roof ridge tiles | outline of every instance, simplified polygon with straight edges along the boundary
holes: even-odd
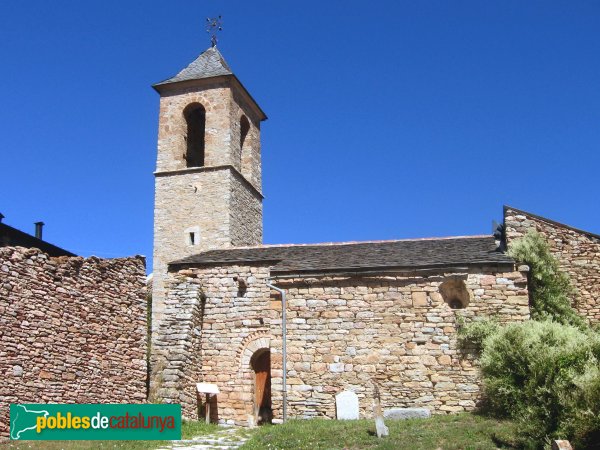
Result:
[[[431,241],[442,240],[486,238],[490,238],[494,236],[490,234],[491,235],[477,235],[455,236],[433,237],[411,238],[400,239],[378,240],[352,241],[329,242],[311,243],[272,244],[263,244],[252,246],[235,246],[224,248],[206,250],[206,251],[221,250],[231,250],[254,249],[268,248],[289,247],[327,246],[346,245],[372,244],[383,243],[407,242],[414,241]]]

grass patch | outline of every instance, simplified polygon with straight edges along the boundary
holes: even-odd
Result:
[[[138,450],[147,450],[159,448],[169,445],[169,441],[9,441],[0,444],[0,449],[21,450],[84,450],[99,449]],[[217,431],[221,428],[214,424],[207,424],[203,421],[182,421],[182,440],[187,440],[197,436],[209,434]]]
[[[320,419],[306,420],[292,420],[284,425],[264,426],[254,430],[244,429],[239,432],[239,436],[250,434],[251,438],[242,448],[243,450],[284,449],[304,450],[321,449],[334,449],[429,450],[439,448],[446,450],[489,450],[501,448],[515,448],[515,427],[512,422],[496,420],[473,414],[435,416],[430,419],[417,419],[401,421],[388,420],[386,424],[390,430],[390,436],[382,439],[376,438],[374,420],[342,421]],[[148,450],[166,446],[169,442],[159,441],[14,441],[0,445],[0,449],[86,450],[91,449]],[[217,426],[194,421],[182,423],[182,439],[190,439],[196,436],[210,434],[222,429]]]
[[[223,429],[215,424],[208,424],[204,421],[182,421],[182,439],[185,440],[190,439],[197,436],[204,435],[216,432]]]
[[[446,450],[462,450],[473,449],[482,450],[502,448],[515,448],[515,427],[513,423],[484,417],[473,414],[435,416],[429,419],[416,419],[400,421],[385,421],[391,432],[389,437],[379,439],[375,434],[374,420],[340,421],[322,419],[304,420],[291,420],[284,425],[264,426],[257,430],[252,437],[242,448],[243,450],[282,449],[350,449],[429,450],[439,448]]]
[[[23,450],[85,450],[100,449],[139,450],[147,450],[159,448],[168,444],[168,441],[13,441],[0,444],[0,449]]]

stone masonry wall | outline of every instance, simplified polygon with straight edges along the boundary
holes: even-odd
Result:
[[[151,389],[158,400],[174,403],[181,403],[184,416],[197,419],[197,408],[195,384],[199,382],[217,383],[221,392],[218,396],[218,417],[221,422],[247,424],[252,411],[253,373],[248,363],[242,364],[241,353],[251,342],[259,342],[263,336],[281,336],[279,311],[270,309],[270,292],[266,284],[270,269],[263,266],[232,266],[190,270],[170,274],[168,294],[165,303],[165,317],[153,341],[153,351]],[[278,359],[272,355],[273,375],[279,370],[279,385],[273,388],[275,402],[281,390],[281,353]],[[274,352],[282,347],[280,339],[275,344],[267,342],[260,343]],[[247,284],[245,291],[240,290],[240,278]]]
[[[260,123],[260,118],[255,114],[243,95],[241,95],[239,90],[234,88],[231,112],[232,118],[232,132],[233,138],[239,142],[241,133],[240,126],[241,115],[245,115],[249,121],[250,128],[241,151],[241,173],[257,190],[261,191],[262,182]]]
[[[201,103],[206,112],[205,135],[205,166],[235,165],[236,169],[241,170],[240,151],[234,147],[235,139],[232,135],[232,126],[230,113],[232,100],[232,94],[225,80],[216,80],[211,82],[206,82],[201,89],[194,86],[171,91],[161,96],[160,101],[158,140],[157,172],[179,170],[187,167],[183,156],[186,152],[187,125],[183,114],[184,108],[193,103]],[[237,159],[233,153],[237,153]]]
[[[111,259],[68,257],[52,258],[36,249],[26,249],[19,247],[3,247],[0,253],[0,437],[8,437],[9,415],[8,404],[13,403],[127,403],[145,402],[146,397],[146,310],[145,263],[142,257]]]
[[[600,237],[522,211],[507,207],[505,211],[505,229],[508,246],[517,239],[523,236],[530,230],[535,230],[543,235],[546,239],[554,256],[559,260],[561,269],[569,274],[570,278],[577,290],[577,295],[573,302],[573,307],[583,316],[593,323],[600,323]]]
[[[163,318],[165,295],[163,279],[166,275],[168,263],[208,249],[245,245],[258,245],[262,243],[262,204],[260,166],[260,118],[239,87],[230,79],[218,77],[210,80],[198,80],[190,86],[162,88],[160,102],[157,167],[155,185],[152,326],[156,330]],[[187,106],[194,103],[201,103],[205,109],[205,154],[204,167],[187,168],[184,156],[186,151],[187,125],[183,112]],[[250,121],[250,129],[245,142],[245,155],[242,154],[240,135],[240,118],[245,115]],[[189,233],[196,233],[194,243],[190,242]]]
[[[168,174],[156,176],[155,183],[153,285],[153,326],[157,326],[162,318],[164,295],[163,277],[167,274],[167,263],[212,248],[222,248],[230,245],[230,203],[231,191],[230,182],[231,178],[230,169],[224,168],[220,170],[198,169],[189,173]],[[188,239],[190,231],[198,231],[196,242],[193,246]]]
[[[261,244],[263,239],[262,212],[262,198],[256,191],[248,188],[247,183],[241,176],[231,173],[231,198],[229,206],[230,218],[230,237],[232,246],[249,246]]]
[[[288,298],[287,342],[288,410],[290,417],[335,417],[335,395],[345,389],[352,389],[359,395],[361,417],[371,417],[372,411],[373,381],[380,386],[383,408],[415,406],[427,407],[437,413],[447,413],[473,409],[479,399],[480,385],[478,370],[471,355],[459,353],[456,340],[457,316],[463,316],[467,322],[474,318],[492,316],[503,322],[527,320],[529,316],[526,273],[505,269],[482,267],[465,272],[395,273],[367,276],[278,279],[275,284],[287,290]],[[163,400],[183,403],[184,414],[194,417],[196,409],[194,383],[202,381],[219,385],[218,410],[220,422],[243,424],[252,423],[254,377],[249,358],[258,350],[268,348],[271,352],[272,396],[275,422],[282,420],[281,304],[266,285],[270,270],[263,266],[231,266],[187,269],[172,274],[172,287],[168,296],[170,322],[162,332],[163,360],[165,378],[161,390]],[[465,309],[451,309],[440,293],[440,285],[446,280],[456,280],[467,288],[470,301]],[[177,343],[178,349],[174,356],[166,351]],[[239,290],[239,278],[244,279],[246,289]],[[187,318],[185,324],[176,318]]]
[[[157,176],[155,186],[153,286],[153,325],[156,329],[163,317],[165,293],[163,279],[167,272],[168,263],[209,249],[258,244],[262,242],[262,198],[243,178],[229,167],[224,167],[219,169],[205,168],[196,169],[187,173],[167,174]],[[194,230],[198,232],[194,246],[189,240],[189,232]]]
[[[161,172],[181,170],[187,168],[185,162],[187,127],[183,112],[188,105],[199,102],[205,109],[205,157],[204,166],[211,167],[230,165],[243,174],[257,190],[261,192],[260,129],[260,122],[253,109],[227,80],[219,79],[198,81],[198,84],[177,89],[171,89],[161,95],[160,102],[158,140],[158,150],[156,171]],[[245,114],[250,121],[251,127],[247,138],[250,150],[248,166],[242,168],[242,150],[240,146],[240,117]]]

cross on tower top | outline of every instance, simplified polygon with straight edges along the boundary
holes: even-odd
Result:
[[[206,19],[207,24],[206,27],[206,32],[211,34],[211,46],[216,48],[217,42],[217,32],[222,30],[222,18],[220,14],[219,16],[214,18],[210,18],[210,17]]]

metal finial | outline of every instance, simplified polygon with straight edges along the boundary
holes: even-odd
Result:
[[[211,35],[211,46],[216,47],[218,39],[217,38],[217,32],[222,30],[222,18],[220,14],[217,18],[207,18],[206,20],[207,24],[206,28],[206,32]]]

